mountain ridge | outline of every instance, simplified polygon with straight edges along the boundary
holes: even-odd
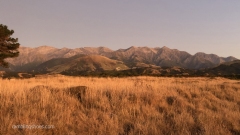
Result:
[[[68,58],[72,57],[76,55],[97,55],[98,57],[103,56],[108,58],[112,60],[122,61],[127,66],[130,68],[145,64],[145,66],[149,65],[153,65],[163,67],[173,67],[175,66],[183,68],[192,69],[202,69],[215,67],[220,64],[225,62],[229,62],[235,60],[239,60],[231,56],[227,57],[220,57],[215,54],[208,54],[201,52],[199,52],[193,55],[185,51],[180,51],[177,49],[171,49],[165,46],[152,48],[146,47],[142,47],[132,46],[126,49],[112,50],[106,47],[100,46],[102,47],[85,47],[72,49],[66,48],[56,48],[48,46],[40,46],[35,48],[27,47],[20,47],[19,50],[20,54],[19,57],[11,59],[6,59],[6,61],[10,63],[10,70],[15,71],[28,71],[31,69],[33,69],[43,63],[56,58]]]

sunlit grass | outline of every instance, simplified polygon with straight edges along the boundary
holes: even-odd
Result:
[[[44,76],[35,78],[19,80],[0,80],[0,116],[5,116],[0,118],[0,134],[105,134],[170,134],[240,134],[240,81],[232,80],[221,78],[168,78],[146,77],[112,78],[104,78],[53,76]],[[68,95],[64,91],[73,86],[87,86],[88,88],[81,101],[76,97]],[[54,129],[13,129],[11,125],[17,125],[20,124],[29,124],[54,125]],[[49,87],[35,87],[41,85]]]

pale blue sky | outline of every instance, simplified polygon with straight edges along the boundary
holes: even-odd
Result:
[[[15,31],[13,36],[18,38],[22,46],[35,47],[43,45],[53,46],[59,48],[66,47],[71,48],[104,46],[114,50],[121,48],[127,48],[131,46],[138,46],[159,47],[166,46],[170,48],[186,51],[193,55],[197,52],[213,53],[223,57],[232,56],[240,58],[240,0],[0,0],[0,24],[6,25]]]

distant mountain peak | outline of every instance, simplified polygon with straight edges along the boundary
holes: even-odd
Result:
[[[135,49],[139,47],[136,46],[133,46],[129,47],[129,49]]]
[[[126,51],[132,50],[135,50],[139,48],[135,46],[132,46],[126,49],[122,49]]]
[[[103,46],[97,48],[101,51],[107,52],[111,52],[114,51],[106,47],[101,47]]]
[[[109,49],[109,48],[102,46],[98,47],[99,48],[104,48]]]
[[[201,52],[198,52],[194,55],[206,54],[202,52]]]
[[[160,49],[164,49],[169,50],[171,49],[165,46],[164,46]]]
[[[203,52],[198,52],[194,55],[211,55],[218,56],[215,54],[207,54]]]
[[[236,59],[236,58],[232,56],[229,56],[225,58],[229,59]],[[238,58],[237,60],[239,60]]]
[[[39,49],[42,48],[40,49],[45,48],[56,48],[54,47],[43,45],[44,46],[35,47]]]

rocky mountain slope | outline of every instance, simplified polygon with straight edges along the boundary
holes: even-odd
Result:
[[[39,67],[42,67],[42,64],[50,63],[53,61],[62,61],[66,60],[65,65],[71,65],[66,58],[70,58],[76,55],[96,55],[93,57],[99,57],[103,56],[113,60],[121,61],[126,66],[130,68],[137,67],[147,67],[151,66],[170,67],[176,66],[178,67],[190,69],[198,69],[211,68],[225,62],[229,62],[237,59],[233,57],[228,57],[226,58],[220,57],[214,54],[196,53],[194,56],[184,51],[180,51],[176,49],[172,49],[165,47],[160,48],[138,47],[133,46],[129,48],[125,49],[121,49],[114,51],[108,48],[104,47],[99,47],[95,48],[91,47],[75,48],[77,49],[62,48],[60,49],[52,47],[46,46],[36,47],[38,48],[20,47],[19,49],[20,53],[19,57],[11,59],[6,59],[10,64],[10,69],[8,70],[22,72],[31,71],[35,69],[39,69]],[[71,68],[74,69],[74,67]]]

